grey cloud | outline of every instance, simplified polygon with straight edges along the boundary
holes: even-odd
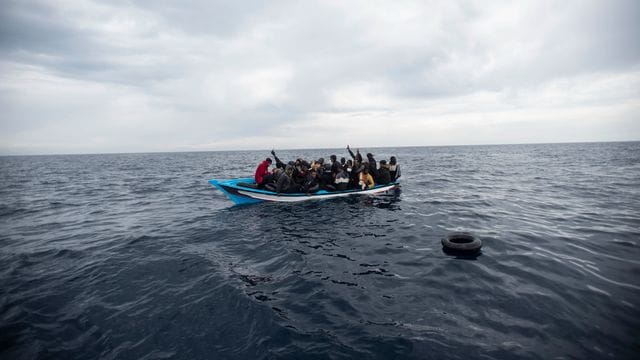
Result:
[[[20,51],[47,54],[64,54],[71,46],[75,48],[74,42],[82,41],[85,35],[80,34],[71,27],[59,22],[55,17],[54,7],[44,3],[32,2],[9,1],[2,3],[2,11],[0,11],[0,44],[4,54]]]
[[[245,30],[247,25],[254,21],[267,6],[277,2],[257,1],[236,1],[214,0],[187,0],[178,2],[169,0],[150,1],[140,0],[133,0],[124,2],[158,15],[164,19],[164,24],[181,30],[188,34],[195,35],[215,35],[221,37],[229,37]]]
[[[0,13],[0,63],[12,63],[36,69],[54,77],[101,85],[106,89],[105,95],[127,103],[122,91],[161,116],[189,123],[180,130],[184,141],[205,143],[210,139],[270,134],[268,129],[316,114],[374,110],[399,110],[390,105],[335,105],[335,93],[354,84],[375,84],[374,90],[403,104],[416,104],[422,100],[437,101],[485,91],[507,91],[516,95],[520,89],[534,89],[554,80],[583,74],[633,71],[640,66],[639,18],[640,2],[620,0],[602,2],[580,1],[535,1],[516,4],[493,2],[415,2],[415,17],[395,19],[394,6],[401,10],[402,4],[366,2],[358,3],[231,1],[190,0],[185,2],[168,1],[116,0],[108,2],[84,2],[76,11],[95,22],[88,24],[72,17],[63,8],[69,4],[41,1],[3,1]],[[15,133],[28,127],[18,124],[25,118],[36,119],[40,114],[73,125],[64,109],[29,111],[27,102],[31,90],[25,84],[20,93],[0,93],[0,102],[12,111],[0,117],[6,128]],[[242,84],[243,75],[270,69],[283,72],[284,76],[259,80],[254,86],[272,87],[276,95],[251,98],[252,83]],[[529,8],[522,19],[503,18],[498,15],[504,7]],[[117,29],[117,20],[122,17],[135,24],[132,28]],[[154,115],[146,114],[144,129],[154,129]],[[34,127],[46,120],[32,120]],[[530,51],[524,57],[517,51]],[[120,106],[116,100],[109,106]]]
[[[472,25],[478,22],[485,15],[477,11],[467,11],[454,17],[456,21],[440,24],[440,30],[445,36],[435,43],[418,43],[408,47],[384,47],[371,52],[379,74],[383,76],[390,92],[402,97],[433,98],[467,94],[482,90],[498,90],[508,87],[535,87],[547,81],[560,77],[569,77],[594,72],[623,71],[640,64],[640,43],[637,39],[640,33],[640,1],[613,1],[609,2],[579,2],[567,3],[562,6],[547,6],[539,1],[538,13],[530,15],[541,18],[528,19],[527,23],[511,28],[507,38],[510,44],[490,43],[493,39],[474,33]],[[483,66],[494,60],[503,61],[493,52],[501,47],[510,45],[526,47],[537,46],[536,52],[531,56],[512,63],[505,63],[486,73],[479,72]],[[469,59],[476,67],[457,70],[445,67],[456,59]],[[541,28],[541,32],[531,31],[537,27]]]
[[[366,22],[355,23],[342,11],[320,3],[300,5],[288,2],[283,3],[208,1],[195,0],[177,3],[169,0],[160,2],[122,1],[109,4],[139,8],[162,19],[155,33],[146,34],[150,42],[162,31],[178,29],[188,36],[211,36],[241,40],[243,34],[259,24],[272,22],[279,26],[264,42],[283,61],[295,64],[291,93],[300,94],[300,89],[306,89],[311,100],[299,99],[302,104],[319,103],[324,91],[348,82],[376,80],[384,82],[389,90],[399,96],[422,97],[437,97],[468,93],[482,89],[517,85],[530,86],[560,75],[567,76],[584,72],[616,70],[637,64],[640,60],[639,23],[640,3],[636,1],[587,2],[569,3],[564,6],[538,6],[544,10],[535,15],[556,19],[558,24],[551,24],[553,33],[541,40],[528,33],[520,39],[517,27],[513,28],[513,44],[540,41],[540,53],[520,63],[508,64],[485,74],[472,74],[452,70],[444,71],[440,65],[449,63],[454,57],[469,58],[480,64],[493,56],[492,44],[478,42],[469,26],[486,14],[475,6],[457,6],[450,15],[452,21],[439,23],[441,35],[437,43],[424,42],[409,45],[377,44],[366,38],[368,30]],[[107,41],[96,31],[74,28],[72,19],[66,18],[46,3],[28,2],[7,2],[0,16],[0,45],[6,58],[39,65],[70,77],[132,85],[180,77],[186,72],[177,59],[158,59],[165,52],[172,55],[171,50],[152,47],[140,49],[123,48],[116,43]],[[153,61],[141,65],[131,61],[136,55],[152,57]],[[244,61],[224,54],[222,66],[229,61]],[[545,24],[546,18],[522,25]],[[430,21],[428,8],[423,14],[425,23]]]
[[[132,49],[121,46],[116,42],[106,40],[100,32],[94,29],[79,28],[74,25],[74,19],[62,14],[49,4],[37,2],[8,2],[0,13],[0,46],[3,60],[41,67],[51,72],[62,76],[81,80],[130,85],[138,85],[175,76],[179,70],[177,66],[155,61],[148,64],[137,64],[130,62],[136,55],[145,56],[144,49],[140,49],[138,54]]]

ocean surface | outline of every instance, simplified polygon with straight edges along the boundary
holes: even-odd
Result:
[[[375,154],[377,161],[395,155],[402,167],[401,191],[380,197],[359,196],[294,204],[268,203],[236,207],[206,180],[249,176],[269,151],[0,157],[0,359],[488,359],[637,359],[640,354],[640,143],[604,143],[361,149]],[[480,256],[456,257],[442,252],[441,238],[454,231],[469,231],[484,241]],[[344,149],[278,151],[282,159],[348,156]]]

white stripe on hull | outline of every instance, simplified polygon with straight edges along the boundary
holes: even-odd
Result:
[[[392,185],[375,189],[354,192],[338,193],[332,193],[316,195],[300,196],[289,196],[285,194],[280,196],[260,193],[238,190],[238,193],[244,196],[265,201],[286,202],[297,202],[315,199],[327,199],[348,196],[358,194],[377,194],[386,192],[394,188],[397,185]]]

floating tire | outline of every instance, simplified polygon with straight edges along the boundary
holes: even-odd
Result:
[[[468,233],[460,232],[456,232],[448,235],[442,239],[442,244],[443,248],[446,252],[459,253],[463,253],[468,254],[477,252],[481,249],[482,245],[482,241],[476,237]]]

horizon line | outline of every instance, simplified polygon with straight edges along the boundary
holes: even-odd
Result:
[[[640,142],[640,140],[613,140],[611,141],[570,141],[548,142],[501,143],[469,144],[426,145],[379,146],[367,147],[360,146],[356,147],[352,147],[352,149],[374,149],[397,148],[420,148],[461,147],[484,146],[507,146],[522,145],[573,144],[586,144],[609,143],[627,143]],[[137,154],[161,154],[184,153],[228,152],[253,152],[264,151],[269,152],[273,149],[236,149],[232,150],[228,149],[221,150],[187,150],[165,151],[145,151],[123,152],[114,152],[60,153],[17,154],[0,154],[0,157],[57,156],[73,156],[96,155],[114,155]],[[277,150],[279,151],[308,150],[334,150],[340,148],[332,147],[325,148],[283,148]]]

